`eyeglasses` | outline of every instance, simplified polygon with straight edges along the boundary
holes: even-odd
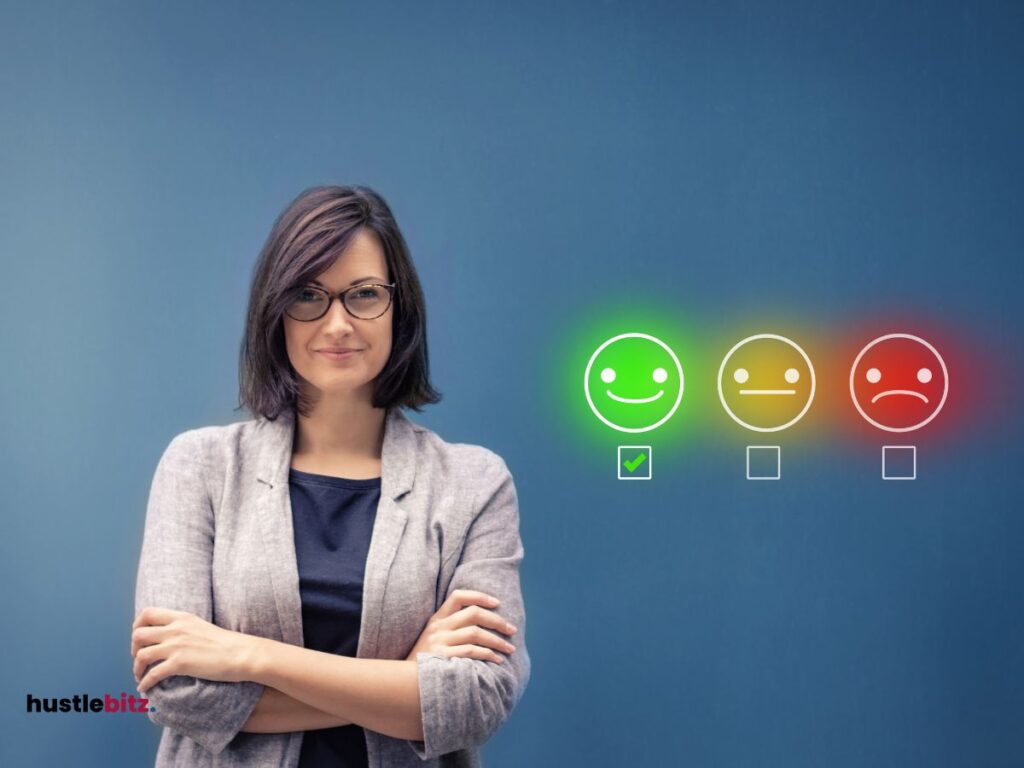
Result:
[[[374,319],[384,314],[391,305],[395,284],[362,284],[351,287],[336,294],[347,312],[358,319]],[[326,314],[335,296],[319,286],[306,285],[296,291],[285,311],[288,316],[296,320],[305,322],[318,320]]]

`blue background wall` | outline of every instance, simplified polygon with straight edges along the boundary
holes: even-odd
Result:
[[[160,731],[139,716],[24,714],[24,697],[133,691],[129,650],[133,588],[148,488],[160,453],[174,435],[193,426],[238,421],[236,364],[250,270],[274,217],[299,190],[318,183],[369,183],[388,198],[411,245],[428,297],[432,373],[445,401],[416,418],[450,440],[484,444],[506,457],[519,487],[533,680],[513,718],[484,749],[488,765],[1024,765],[1024,580],[1020,399],[995,402],[997,414],[923,445],[916,483],[883,483],[878,476],[878,445],[822,433],[785,445],[783,482],[746,483],[739,462],[745,437],[719,411],[703,413],[711,428],[656,457],[653,483],[617,483],[611,471],[616,436],[585,443],[563,412],[555,364],[583,318],[649,305],[701,336],[784,316],[825,339],[880,313],[927,317],[961,333],[1015,385],[1022,371],[1022,9],[1017,3],[856,2],[345,4],[35,4],[5,5],[0,30],[0,252],[3,256],[0,503],[2,507],[2,764],[149,765]]]

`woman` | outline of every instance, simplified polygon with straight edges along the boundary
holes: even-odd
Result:
[[[401,412],[440,400],[429,381],[424,306],[420,285],[403,238],[384,199],[366,187],[319,187],[302,193],[279,217],[261,253],[253,278],[241,363],[241,401],[257,418],[234,424],[193,429],[176,436],[162,455],[151,488],[139,566],[131,646],[135,674],[153,721],[164,726],[156,766],[373,766],[478,765],[478,747],[507,719],[531,675],[518,570],[523,554],[518,528],[518,505],[511,475],[501,458],[482,447],[445,441]]]

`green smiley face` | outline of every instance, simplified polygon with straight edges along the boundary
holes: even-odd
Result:
[[[626,333],[608,339],[595,350],[588,363],[584,376],[584,387],[588,403],[596,416],[604,423],[616,430],[633,433],[645,432],[660,426],[672,416],[681,402],[684,386],[683,370],[676,354],[661,340],[644,333]]]

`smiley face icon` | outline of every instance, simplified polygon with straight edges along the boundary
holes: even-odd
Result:
[[[945,404],[949,389],[948,371],[944,360],[935,347],[920,337],[906,333],[891,333],[877,338],[868,343],[856,357],[850,371],[850,392],[854,405],[863,418],[876,427],[889,432],[907,432],[919,429],[934,419]]]
[[[584,391],[591,410],[603,423],[621,432],[638,433],[652,430],[666,422],[676,411],[682,399],[684,388],[684,373],[679,359],[669,346],[656,337],[642,333],[624,333],[605,340],[591,355],[584,374]]]
[[[776,334],[763,333],[748,337],[735,344],[723,358],[718,374],[717,385],[720,399],[725,410],[734,421],[748,429],[760,432],[773,432],[785,429],[798,422],[809,409],[814,397],[816,384],[814,368],[806,352],[792,340]]]

